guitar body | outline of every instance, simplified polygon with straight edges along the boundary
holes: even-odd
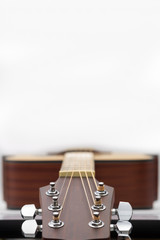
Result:
[[[117,206],[119,201],[124,200],[130,202],[133,208],[151,208],[153,203],[157,198],[157,174],[158,170],[157,163],[157,156],[152,155],[118,154],[94,153],[95,159],[94,158],[95,164],[96,179],[114,187],[116,194],[115,206]],[[51,181],[56,181],[58,178],[58,173],[63,160],[63,154],[56,154],[58,155],[34,156],[7,156],[3,157],[3,172],[4,194],[4,198],[7,203],[8,208],[19,209],[23,205],[27,203],[34,203],[37,207],[40,205],[39,200],[39,188],[46,185]]]
[[[64,206],[60,219],[64,222],[64,226],[58,229],[49,228],[48,224],[52,219],[52,212],[48,211],[48,207],[51,203],[51,198],[45,194],[49,187],[49,186],[44,187],[40,188],[40,197],[41,207],[43,210],[42,214],[43,224],[43,234],[42,232],[43,239],[64,239],[77,240],[94,239],[92,240],[101,239],[108,239],[110,236],[110,224],[111,214],[110,207],[113,207],[114,199],[114,188],[104,185],[108,192],[107,196],[103,197],[103,203],[106,207],[105,211],[102,211],[100,215],[101,220],[105,223],[105,227],[98,229],[91,228],[88,224],[92,219],[85,195],[80,178],[73,178]],[[64,178],[59,178],[56,184],[56,188],[59,192],[64,182]],[[62,204],[65,195],[65,191],[62,191],[59,198],[59,203]],[[83,179],[87,192],[90,192],[87,181],[84,177]],[[95,191],[96,190],[95,185],[92,179],[90,179],[91,188]],[[92,201],[91,194],[88,194],[89,200],[91,203]],[[66,187],[69,182],[69,178],[65,182]]]

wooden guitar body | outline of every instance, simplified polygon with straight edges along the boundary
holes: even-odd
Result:
[[[103,181],[109,185],[114,187],[116,193],[115,206],[117,206],[119,201],[124,200],[130,202],[133,208],[152,208],[152,204],[157,198],[157,174],[158,170],[157,163],[157,156],[152,155],[132,154],[116,154],[100,153],[94,152],[94,156],[96,177],[99,181]],[[58,173],[62,163],[64,156],[63,154],[54,154],[56,155],[36,156],[7,156],[3,157],[3,172],[4,194],[4,198],[7,203],[8,208],[16,209],[27,203],[34,203],[38,208],[39,204],[39,193],[38,189],[42,186],[48,185],[50,181],[56,181],[58,177]]]

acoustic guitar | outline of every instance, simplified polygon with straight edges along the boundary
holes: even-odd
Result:
[[[98,182],[95,177],[94,157],[92,152],[71,152],[65,154],[63,162],[59,174],[59,179],[55,182],[50,182],[50,185],[40,188],[40,201],[41,209],[36,209],[35,205],[33,204],[23,206],[21,210],[21,214],[23,218],[28,220],[24,221],[22,225],[22,231],[25,237],[35,237],[38,232],[42,232],[42,238],[46,239],[83,240],[110,239],[110,231],[116,231],[118,235],[118,239],[130,239],[129,235],[131,231],[132,227],[131,223],[129,221],[132,216],[132,208],[130,204],[126,202],[120,202],[117,209],[113,209],[115,195],[114,188],[106,185],[102,182]],[[42,225],[37,225],[37,223],[34,219],[36,215],[42,215]],[[110,224],[112,215],[118,215],[118,220],[116,224]]]

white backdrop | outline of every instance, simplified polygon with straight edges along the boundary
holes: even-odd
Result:
[[[156,153],[160,153],[160,25],[160,1],[151,0],[125,1],[96,1],[92,0],[86,1],[69,1],[12,0],[0,2],[0,154],[40,153],[74,147],[93,147],[106,150]]]

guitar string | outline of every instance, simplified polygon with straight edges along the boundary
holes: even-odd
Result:
[[[83,180],[81,173],[79,172],[80,177],[82,184],[86,197],[88,204],[91,214],[92,218],[93,216],[90,205],[89,199],[87,195],[87,193]],[[73,175],[74,172],[72,172],[68,185],[65,195],[62,205],[62,210],[60,211],[59,218],[63,209],[64,205],[69,189],[72,179]],[[93,202],[94,202],[94,199],[90,183],[88,177],[86,170],[85,173],[87,181],[89,187]],[[63,182],[62,186],[60,190],[60,194],[61,192],[62,191],[67,178],[69,172],[67,172],[67,175],[66,173],[65,178]],[[93,171],[91,171],[92,177],[94,181],[96,188],[97,186],[96,181],[94,175],[93,176]]]
[[[91,171],[92,177],[94,181],[96,188],[97,189],[98,188],[97,183],[95,179],[95,177],[93,173],[93,171]]]
[[[73,173],[75,172],[72,172],[68,185],[64,198],[62,205],[62,210],[60,211],[59,218],[61,214],[63,209],[64,205],[68,192],[70,185],[73,177]]]
[[[59,192],[60,192],[60,195],[62,191],[65,183],[68,176],[68,173],[70,172],[67,172],[63,181],[63,183]]]
[[[92,198],[94,204],[94,197],[91,186],[89,180],[88,175],[86,170],[84,171],[85,173],[85,174],[87,181],[90,191]],[[86,168],[87,170],[87,160],[85,163],[85,170]]]
[[[86,170],[85,173],[88,184],[92,198],[94,204],[94,198],[93,194],[89,180]]]
[[[92,218],[93,218],[93,215],[91,209],[90,205],[91,207],[89,200],[86,190],[82,177],[80,170],[79,173],[81,181],[84,191],[87,201],[88,205]]]
[[[69,171],[67,171],[65,175],[65,177],[63,181],[63,183],[59,192],[61,193],[59,194],[61,194],[64,186],[69,173]],[[64,202],[64,201],[63,200],[63,202]],[[62,204],[63,206],[63,203]]]
[[[89,187],[92,197],[94,203],[93,191],[92,193],[91,185],[90,185],[88,176],[86,170],[85,173]],[[63,183],[60,190],[59,189],[60,195],[62,191],[64,186],[69,173],[70,172],[67,172],[63,181]],[[90,171],[92,175],[92,177],[96,186],[97,189],[97,184],[95,180],[95,178],[93,174],[93,171]]]

